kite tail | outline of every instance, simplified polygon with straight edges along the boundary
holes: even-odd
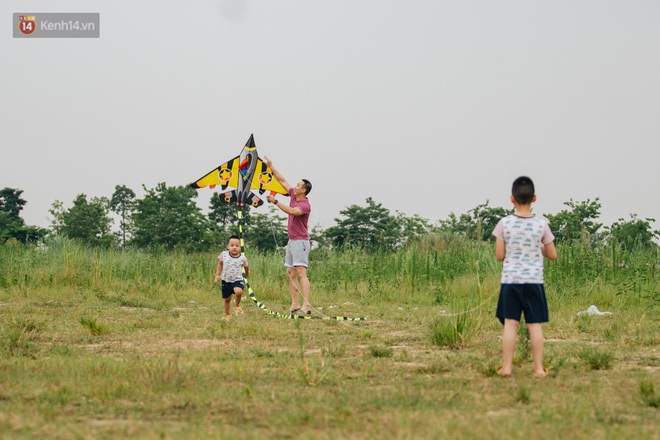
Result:
[[[258,307],[269,315],[282,319],[309,319],[307,320],[316,319],[326,320],[347,321],[365,321],[365,317],[360,317],[354,318],[342,316],[327,316],[301,315],[280,313],[269,309],[261,302],[256,297],[247,277],[244,277],[245,285],[249,296]],[[243,226],[244,222],[242,209],[238,209],[237,212],[239,231],[239,236],[241,247],[241,251],[245,256],[245,243],[243,235]]]
[[[278,318],[283,319],[307,318],[303,316],[291,315],[283,314],[269,309],[261,302],[257,299],[247,277],[244,277],[245,285],[249,296],[252,300],[261,310],[265,311],[268,315],[274,316]],[[239,232],[239,236],[241,247],[241,251],[245,256],[245,246],[243,226],[244,222],[243,213],[242,209],[238,209],[237,212]]]

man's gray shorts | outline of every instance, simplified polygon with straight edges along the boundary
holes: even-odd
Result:
[[[285,266],[293,268],[294,267],[301,266],[308,267],[309,260],[310,244],[310,240],[289,240],[286,249]]]

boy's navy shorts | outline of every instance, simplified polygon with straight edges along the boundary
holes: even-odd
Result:
[[[240,280],[232,282],[227,282],[223,280],[222,281],[222,285],[221,290],[222,294],[222,298],[226,299],[227,298],[231,297],[232,294],[234,294],[234,288],[239,288],[244,291],[244,284],[242,280]]]
[[[501,284],[500,293],[496,312],[496,316],[503,324],[505,319],[512,319],[520,322],[521,314],[524,314],[526,324],[549,322],[548,306],[543,284]]]

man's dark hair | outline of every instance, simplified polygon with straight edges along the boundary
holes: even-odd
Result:
[[[532,181],[529,177],[525,176],[521,176],[516,179],[513,183],[512,188],[512,194],[518,204],[522,205],[526,205],[531,203],[535,194],[535,190],[534,185]]]
[[[306,196],[307,194],[308,196],[312,189],[312,185],[311,182],[306,179],[302,179],[303,183],[304,183],[304,187],[306,191]]]

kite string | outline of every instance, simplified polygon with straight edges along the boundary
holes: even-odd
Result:
[[[446,313],[439,313],[439,316],[447,317],[458,316],[465,314],[470,313],[479,309],[492,299],[498,291],[496,288],[486,299],[480,302],[477,306],[470,309],[464,310],[457,312],[448,314]],[[475,262],[476,269],[477,287],[481,298],[481,292],[483,292],[483,287],[479,271],[479,261]]]
[[[277,249],[280,249],[280,253],[284,252],[284,261],[286,258],[286,250],[281,248],[278,242],[275,231],[274,222],[272,218],[269,218],[271,231]],[[298,292],[299,296],[303,296],[298,282],[292,277],[289,272],[287,267],[285,266],[286,273],[289,280]],[[312,305],[310,300],[310,309],[312,309],[318,314],[325,318],[329,318],[325,313]],[[352,329],[357,329],[354,325],[350,325],[348,321],[342,320],[337,320],[342,324]]]
[[[473,312],[481,308],[488,302],[498,293],[498,289],[495,289],[488,297],[479,304],[473,308],[453,313],[444,313],[440,312],[438,316],[447,317],[457,316]]]
[[[453,313],[439,313],[439,316],[448,317],[457,316],[473,312],[481,308],[488,302],[498,293],[498,289],[495,289],[489,296],[478,305],[470,309],[465,310]],[[272,235],[277,249],[281,249],[277,239],[275,231],[273,219],[270,217],[270,226]],[[291,281],[298,291],[299,295],[303,295],[296,280],[291,277],[288,270],[286,270],[287,276]],[[479,274],[478,265],[477,263],[477,281],[478,289],[481,293],[483,287],[481,281]],[[312,306],[310,301],[310,307],[320,314],[326,316],[323,312]]]
[[[298,291],[299,297],[302,296],[302,292],[296,279],[291,276],[287,267],[285,265],[285,270],[289,279],[289,280],[296,289]],[[270,218],[270,225],[271,231],[276,247],[276,249],[280,249],[280,253],[283,253],[278,242],[274,226],[274,222],[272,218]],[[310,301],[310,308],[314,309],[318,313],[324,316],[326,316],[321,312],[313,306],[312,306]],[[283,259],[286,260],[286,248],[284,248],[284,254]]]
[[[498,293],[498,289],[495,289],[491,294],[476,306],[472,308],[453,313],[439,313],[438,316],[443,317],[449,317],[458,316],[473,312],[483,307],[492,300],[493,297]],[[277,249],[281,249],[280,248],[275,231],[274,223],[272,218],[270,218],[270,226],[273,239]],[[302,295],[299,285],[290,275],[288,270],[286,270],[287,275],[290,280],[298,291],[299,295]],[[478,290],[481,292],[483,288],[479,274],[477,265],[477,280]],[[322,316],[327,317],[322,311],[314,307],[310,302],[310,307]],[[351,325],[347,322],[341,321],[343,324],[352,329],[357,329],[355,326]]]
[[[258,307],[270,315],[283,319],[315,319],[342,320],[364,320],[364,318],[331,317],[321,317],[309,315],[284,314],[269,309],[260,301],[256,297],[247,277],[244,277],[245,281],[245,286],[247,289],[249,296]],[[244,222],[242,209],[237,214],[239,221],[239,230],[241,242],[241,250],[244,254],[246,248],[243,233],[243,228]]]
[[[247,277],[245,277],[246,288],[249,296],[257,305],[260,308],[269,314],[270,314],[279,318],[290,318],[290,316],[284,315],[277,312],[269,309],[255,297],[254,292],[250,285]],[[237,211],[238,223],[240,240],[241,244],[241,252],[245,255],[246,246],[245,244],[243,227],[244,223],[243,213],[242,209]]]

